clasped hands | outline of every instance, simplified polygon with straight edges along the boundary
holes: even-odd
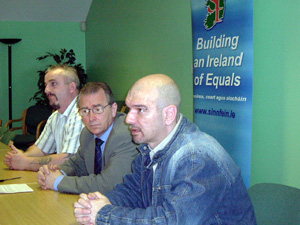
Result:
[[[74,203],[75,211],[74,209],[76,220],[81,224],[92,224],[92,225],[96,224],[96,220],[97,214],[100,209],[106,205],[111,204],[111,203],[107,197],[103,195],[99,192],[93,192],[95,193],[84,194],[84,193],[80,194],[80,197],[78,201]]]
[[[54,185],[55,181],[58,176],[63,175],[61,171],[60,172],[60,168],[58,165],[54,165],[50,164],[51,165],[44,165],[40,167],[38,172],[37,175],[38,184],[41,185],[42,189],[47,190],[45,189],[49,189],[54,190]]]
[[[24,170],[25,166],[25,161],[26,157],[24,154],[24,152],[16,148],[13,144],[9,144],[9,146],[11,149],[11,150],[7,152],[4,159],[4,163],[11,169],[18,170]]]
[[[96,192],[88,194],[81,193],[78,201],[74,203],[75,211],[74,209],[76,220],[81,224],[95,224],[98,211],[103,207],[111,203],[107,197],[103,195],[99,192]],[[49,165],[45,165],[40,168],[37,174],[38,183],[41,185],[42,189],[54,189],[54,185],[55,181],[58,176],[63,175],[60,170],[60,166],[51,164]]]

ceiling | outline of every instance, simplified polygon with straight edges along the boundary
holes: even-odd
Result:
[[[0,0],[0,21],[24,21],[47,22],[81,22],[86,20],[87,15],[92,2],[92,0]]]

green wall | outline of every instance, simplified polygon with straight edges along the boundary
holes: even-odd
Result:
[[[21,38],[22,41],[12,46],[12,96],[13,118],[20,118],[24,109],[36,103],[29,100],[37,90],[38,72],[36,71],[45,69],[47,65],[55,63],[53,61],[47,59],[39,62],[36,58],[47,53],[45,52],[58,53],[61,48],[72,49],[75,51],[78,62],[82,63],[85,67],[85,32],[81,31],[80,27],[80,23],[34,22],[0,22],[0,38]],[[1,102],[0,119],[2,119],[4,124],[8,121],[8,46],[4,44],[0,43],[0,90]]]
[[[189,1],[176,0],[170,1],[147,1],[125,0],[97,0],[92,3],[87,20],[86,45],[87,51],[87,69],[91,80],[96,80],[105,81],[109,83],[118,100],[125,99],[128,90],[137,79],[149,74],[160,73],[167,74],[177,81],[181,89],[183,102],[181,110],[191,121],[193,117],[192,60],[192,42],[191,19],[190,12],[191,10]]]
[[[300,13],[299,15],[300,2],[295,0],[288,3],[293,7],[287,7],[283,1],[276,0],[272,2],[260,1],[254,1],[254,91],[253,114],[253,134],[252,157],[252,183],[271,182],[284,184],[300,188],[300,181],[299,177],[300,171],[300,129],[300,41]]]
[[[108,82],[112,87],[118,99],[124,98],[128,89],[138,78],[151,73],[166,73],[175,79],[179,84],[183,97],[183,105],[182,112],[191,120],[193,116],[192,48],[192,37],[190,1],[182,0],[141,1],[133,0],[98,0],[93,1],[87,21],[86,43],[87,49],[87,67],[89,75],[92,80],[100,80]],[[261,182],[269,182],[280,183],[300,188],[300,145],[298,135],[300,131],[300,87],[300,69],[299,65],[300,53],[299,39],[300,35],[300,26],[296,25],[300,22],[299,2],[293,1],[292,7],[286,7],[284,2],[277,0],[271,3],[259,0],[254,2],[254,87],[252,165],[251,185]]]

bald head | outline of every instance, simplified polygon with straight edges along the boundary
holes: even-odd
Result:
[[[181,99],[179,89],[174,80],[167,76],[162,74],[153,74],[142,78],[135,83],[129,91],[126,100],[126,105],[130,108],[125,121],[130,124],[133,140],[137,143],[146,143],[153,149],[169,135],[176,125],[179,120],[180,115],[179,110]]]
[[[175,105],[179,111],[180,106],[181,102],[181,97],[179,89],[177,85],[173,79],[166,75],[162,74],[153,74],[144,77],[140,79],[133,85],[128,94],[128,96],[133,95],[137,93],[143,93],[144,96],[147,95],[157,107],[161,109],[169,105]]]

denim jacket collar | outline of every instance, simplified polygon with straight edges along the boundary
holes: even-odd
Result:
[[[173,151],[172,150],[171,146],[175,144],[178,136],[185,128],[188,122],[186,117],[182,117],[181,122],[177,130],[171,139],[165,147],[160,151],[159,151],[154,155],[152,160],[149,165],[145,165],[145,166],[147,169],[152,168],[155,164],[160,162],[164,160],[169,155],[174,151],[178,150],[174,148]],[[142,156],[143,160],[143,165],[146,161],[146,159],[145,158],[149,156],[150,150],[148,144],[141,144],[138,148]]]

